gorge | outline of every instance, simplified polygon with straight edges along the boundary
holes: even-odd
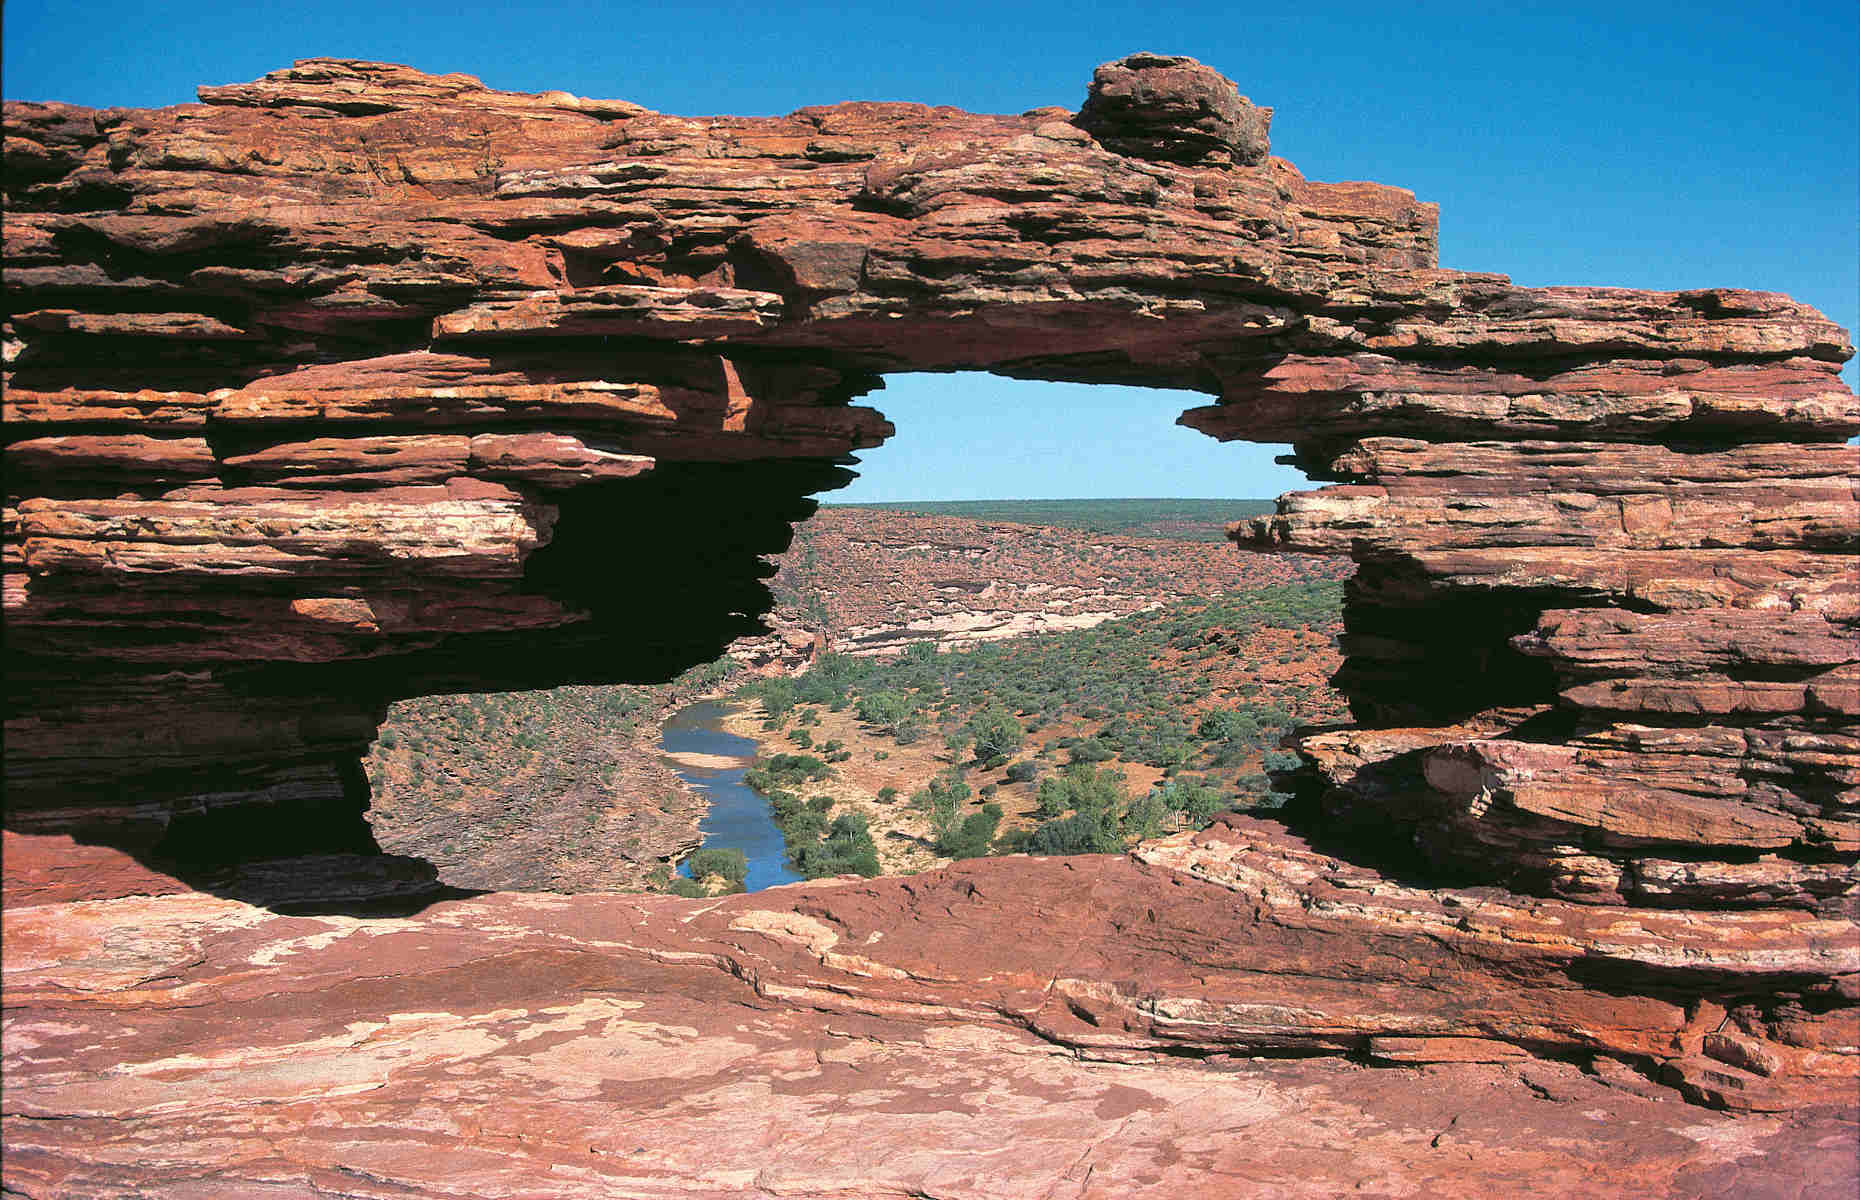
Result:
[[[1856,397],[1839,379],[1850,336],[1810,308],[1769,292],[1542,288],[1437,267],[1436,209],[1393,186],[1312,182],[1269,150],[1270,113],[1195,60],[1142,53],[1099,68],[1083,107],[994,117],[907,103],[822,105],[777,118],[683,118],[555,91],[527,96],[393,65],[316,58],[167,110],[6,103],[6,1189],[20,1195],[214,1195],[215,1179],[264,1195],[1135,1195],[1217,1185],[1237,1194],[1328,1194],[1371,1179],[1391,1194],[1611,1188],[1686,1195],[1849,1193],[1860,1068],[1860,670]],[[1232,530],[1242,548],[1349,556],[1341,674],[1355,724],[1298,739],[1322,792],[1307,826],[1231,817],[1133,856],[990,860],[903,879],[829,882],[721,900],[436,892],[422,863],[377,852],[360,762],[391,700],[439,692],[666,679],[760,628],[772,555],[891,423],[855,401],[904,369],[1163,386],[1197,394],[1181,422],[1218,438],[1284,442],[1318,487]]]

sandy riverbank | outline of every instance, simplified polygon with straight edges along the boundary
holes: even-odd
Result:
[[[724,755],[694,752],[680,752],[662,751],[662,757],[678,766],[707,770],[721,770],[747,767],[754,761],[752,757]]]

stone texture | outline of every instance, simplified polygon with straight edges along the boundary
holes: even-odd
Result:
[[[1854,1185],[1850,1020],[1774,994],[1775,983],[1860,956],[1850,936],[1806,952],[1780,916],[1672,914],[1629,923],[1594,906],[1535,901],[1518,908],[1484,891],[1419,891],[1335,861],[1263,823],[1235,820],[1130,858],[979,862],[912,879],[844,880],[721,899],[494,894],[435,905],[403,918],[285,915],[92,867],[93,898],[13,893],[6,914],[8,1187],[23,1195],[142,1195],[557,1196],[1327,1196],[1362,1188],[1386,1194],[1841,1195]],[[1631,979],[1668,973],[1695,982],[1696,996],[1641,995]],[[8,859],[66,861],[68,851],[9,834]],[[1682,1093],[1752,1112],[1735,1117],[1686,1105]],[[1334,1056],[1360,1048],[1378,1068]],[[1763,1116],[1788,1094],[1792,1114]]]
[[[1209,162],[1253,166],[1263,162],[1268,154],[1271,110],[1259,108],[1235,92],[1231,82],[1192,58],[1140,53],[1099,67],[1076,122],[1108,149],[1142,158],[1187,163]]]
[[[1217,436],[1291,441],[1297,463],[1337,486],[1290,496],[1239,540],[1353,557],[1339,680],[1360,726],[1304,738],[1327,867],[1275,849],[1263,877],[1221,838],[1081,884],[1121,922],[1067,968],[1064,1010],[1050,1005],[1060,924],[1024,909],[961,946],[1008,944],[984,1002],[940,982],[952,942],[907,933],[985,889],[1036,877],[1062,898],[1087,867],[1014,863],[835,893],[886,969],[757,986],[804,1026],[851,995],[884,997],[874,1021],[1041,1010],[1012,1029],[1095,1054],[1355,1051],[1481,1058],[1462,1038],[1633,1062],[1699,1103],[1761,1110],[1853,1099],[1856,741],[1855,398],[1837,379],[1849,336],[1813,310],[1768,292],[1537,288],[1436,267],[1435,208],[1394,187],[1312,182],[1266,151],[1266,114],[1193,60],[1141,54],[1101,69],[1083,110],[988,116],[911,104],[839,104],[772,118],[682,118],[557,92],[521,96],[390,65],[315,59],[162,111],[5,105],[7,827],[121,879],[84,850],[121,846],[188,883],[291,907],[406,902],[421,891],[418,865],[371,855],[358,757],[392,698],[441,691],[665,678],[762,626],[769,555],[890,423],[851,402],[903,368],[1174,387],[1216,398],[1183,419]],[[481,1131],[353,1047],[404,1017],[523,985],[552,996],[438,1021],[448,1048],[526,1038],[480,1095],[546,1061],[555,1025],[636,1019],[563,996],[612,978],[600,960],[484,910],[444,937],[478,967],[390,1001],[378,935],[336,938],[328,988],[294,1033],[266,1006],[237,1010],[277,1044],[182,1058],[212,1024],[152,993],[199,956],[175,939],[159,965],[92,949],[83,909],[46,903],[21,979],[136,980],[104,1040],[9,1024],[8,1094],[40,1097],[9,1124],[8,1186],[78,1193],[154,1178],[138,1138],[169,1146],[205,1096],[233,1106],[160,1185],[179,1195],[237,1156],[286,1194],[349,1187],[309,1165],[344,1157],[362,1174],[456,1195],[432,1170],[505,1172],[481,1195],[592,1170],[607,1142],[570,1116],[576,1155],[502,1167],[462,1150]],[[1817,1163],[1822,1127],[1736,1124],[1711,1143],[1616,1159],[1672,1193],[1799,1191],[1752,1162]],[[638,916],[657,930],[644,996],[710,995],[729,956],[695,918]],[[283,921],[198,895],[120,904],[124,927]],[[282,1130],[401,1129],[380,1145],[356,1131],[238,1151],[256,1100],[298,1106]],[[1118,1161],[1213,1172],[1225,1126],[1192,1132],[1200,1149],[1121,1149]],[[1490,1168],[1452,1167],[1488,1195],[1516,1165],[1543,1163],[1528,1122]],[[683,1159],[664,1188],[781,1190]],[[240,996],[274,995],[278,948],[223,976]],[[716,908],[811,946],[816,927],[739,901]],[[1516,1077],[1531,1093],[1569,1100],[1578,1089],[1539,1062]],[[925,1034],[846,1025],[848,1046],[927,1044]],[[892,1190],[1003,1192],[921,1169]],[[548,1128],[549,1098],[499,1116],[511,1129]],[[1090,1175],[1074,1190],[1129,1194],[1151,1178]],[[38,896],[69,895],[60,867],[29,868]],[[993,1115],[1084,1082],[1031,1082]],[[950,1063],[896,1065],[906,1096]],[[789,1139],[719,1119],[711,1138]],[[1404,882],[1365,882],[1343,864],[1376,861]],[[1286,1179],[1327,1179],[1323,1163],[1284,1161]],[[30,1005],[87,1004],[49,981]],[[323,1084],[309,1046],[344,1048]],[[851,1167],[789,1190],[850,1188]],[[787,1032],[801,1071],[826,1060]],[[618,1050],[679,1043],[650,1029]]]

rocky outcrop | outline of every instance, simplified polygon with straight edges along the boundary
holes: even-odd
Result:
[[[437,691],[665,678],[755,628],[770,602],[764,558],[890,424],[852,403],[889,370],[983,369],[1014,376],[1175,386],[1217,398],[1182,419],[1214,436],[1292,442],[1298,464],[1336,486],[1288,497],[1240,541],[1354,558],[1341,677],[1360,726],[1303,740],[1324,781],[1324,838],[1421,880],[1492,887],[1515,970],[1493,1003],[1526,1023],[1432,1008],[1406,983],[1379,995],[1380,1012],[1434,1012],[1427,1022],[1345,1020],[1294,1045],[1412,1061],[1435,1036],[1479,1039],[1437,1051],[1460,1059],[1579,1045],[1568,986],[1612,997],[1588,1035],[1712,1102],[1757,1107],[1823,1096],[1856,1065],[1856,583],[1856,399],[1836,377],[1849,337],[1810,308],[1769,293],[1516,287],[1503,277],[1438,270],[1434,208],[1393,187],[1312,182],[1266,151],[1267,115],[1193,61],[1144,54],[1101,70],[1085,108],[988,117],[901,103],[807,108],[781,118],[679,118],[563,93],[516,95],[385,65],[318,59],[157,112],[6,105],[8,830],[124,846],[199,880],[369,858],[358,757],[391,698]],[[1116,1022],[1154,1031],[1167,991],[1133,984],[1197,942],[1190,922],[1138,971],[1134,918],[1084,971]],[[1387,955],[1418,958],[1466,935],[1429,894],[1400,895]],[[1272,902],[1212,881],[1219,905],[1185,901],[1200,861],[1126,885],[1205,921]],[[1280,1008],[1325,988],[1322,963],[1287,951]],[[1363,899],[1349,887],[1309,915],[1354,945]],[[980,886],[959,875],[894,888],[890,920],[911,921],[916,888]],[[935,978],[921,962],[887,978],[901,1006]],[[56,1074],[57,1047],[16,1060],[28,1075]],[[1575,939],[1552,970],[1534,939]]]
[[[7,912],[7,1186],[23,1195],[232,1194],[387,1196],[1329,1196],[1372,1187],[1388,1194],[1720,1196],[1839,1194],[1854,1183],[1853,1126],[1838,1078],[1805,1092],[1819,1061],[1842,1058],[1840,1024],[1812,1005],[1760,1016],[1744,999],[1838,965],[1780,914],[1669,915],[1635,923],[1594,905],[1506,901],[1486,889],[1421,892],[1338,862],[1261,823],[1235,820],[1131,858],[985,860],[914,878],[827,882],[714,900],[502,893],[435,905],[412,917],[285,916],[131,875],[134,863],[90,863],[90,879],[143,893],[73,902],[13,894]],[[24,874],[48,847],[9,833],[8,857]],[[1791,1113],[1701,1112],[1684,1095]]]

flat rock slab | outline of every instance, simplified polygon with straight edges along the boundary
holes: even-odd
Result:
[[[1013,1015],[992,980],[994,947],[950,958],[940,978],[919,978],[883,960],[883,937],[842,941],[834,907],[950,882],[940,873],[911,880],[828,881],[717,901],[502,893],[434,905],[412,918],[294,917],[195,892],[15,904],[5,911],[5,1188],[18,1196],[509,1197],[837,1196],[1034,1197],[1235,1196],[1850,1196],[1857,1181],[1855,1112],[1816,1107],[1781,1116],[1710,1113],[1628,1072],[1624,1081],[1533,1058],[1375,1067],[1348,1060],[1079,1050]],[[846,980],[866,977],[891,992],[809,986],[808,968]],[[1065,959],[1065,920],[1037,933]],[[1213,887],[1181,876],[1170,887]]]

